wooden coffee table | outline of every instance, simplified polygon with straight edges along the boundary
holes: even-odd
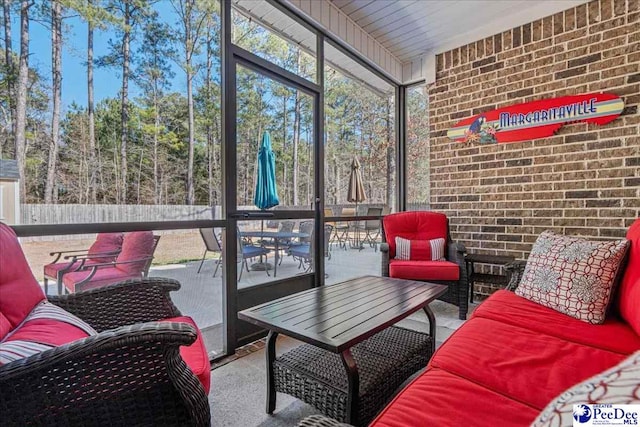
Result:
[[[291,394],[315,406],[329,416],[353,424],[368,422],[392,395],[396,388],[413,373],[425,366],[435,347],[435,317],[427,305],[447,291],[447,287],[443,285],[381,277],[367,276],[328,286],[319,287],[282,298],[239,312],[239,318],[269,330],[266,347],[267,369],[267,413],[274,413],[277,391]],[[429,320],[429,335],[391,326],[420,309],[424,310]],[[307,343],[276,359],[275,354],[276,339],[279,332]]]

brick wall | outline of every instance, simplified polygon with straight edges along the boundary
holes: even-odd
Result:
[[[453,238],[466,244],[470,251],[526,257],[539,233],[548,228],[562,233],[600,239],[621,237],[632,221],[640,214],[640,0],[604,0],[592,2],[438,55],[437,60],[437,80],[429,88],[431,139],[431,208],[449,214]],[[494,145],[451,142],[446,136],[447,130],[459,120],[484,111],[533,100],[592,92],[617,93],[625,102],[624,114],[606,126],[580,124],[565,125],[553,138]],[[480,288],[482,294],[490,290]]]

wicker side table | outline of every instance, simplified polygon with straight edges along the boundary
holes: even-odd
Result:
[[[357,425],[367,425],[394,395],[398,387],[413,374],[426,366],[432,354],[432,338],[427,334],[398,327],[391,327],[352,347],[352,354],[359,368],[360,380],[359,396],[357,400]],[[276,390],[296,397],[315,407],[324,414],[342,422],[347,421],[348,394],[348,380],[340,355],[319,348],[308,344],[304,344],[277,358],[274,363],[274,375]]]
[[[511,263],[516,259],[511,256],[505,256],[468,253],[465,257],[465,261],[467,265],[468,281],[470,287],[469,296],[469,302],[473,303],[474,293],[474,286],[475,282],[489,283],[506,287],[509,281],[509,275],[503,275],[491,274],[475,273],[475,263],[497,265],[506,265]]]

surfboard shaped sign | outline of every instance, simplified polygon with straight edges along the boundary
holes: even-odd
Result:
[[[600,125],[606,124],[616,119],[623,112],[624,102],[617,95],[609,94],[595,93],[540,100],[506,107],[482,113],[467,119],[462,120],[449,130],[447,134],[450,139],[461,142],[475,142],[488,144],[517,142],[551,136],[566,123],[581,122],[594,123]]]

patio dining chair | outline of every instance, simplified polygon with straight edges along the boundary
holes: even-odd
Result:
[[[214,272],[213,277],[215,277],[220,266],[222,259],[222,247],[219,238],[219,234],[217,233],[215,228],[200,228],[199,231],[203,240],[205,244],[205,250],[200,264],[197,273],[199,274],[206,258],[207,252],[212,252],[220,254],[215,261],[216,265]]]
[[[370,247],[374,248],[374,251],[377,251],[378,245],[378,239],[381,234],[381,219],[374,219],[372,220],[367,220],[362,224],[358,224],[359,231],[364,232],[364,236],[361,241],[361,243],[368,243]],[[366,216],[381,216],[383,213],[383,208],[369,207],[367,210]]]
[[[334,234],[333,238],[338,241],[338,245],[346,250],[347,250],[349,233],[353,228],[350,221],[344,221],[340,222],[337,222],[334,229]],[[340,215],[342,217],[356,217],[356,208],[342,208]]]
[[[290,253],[294,259],[299,261],[298,269],[305,267],[305,272],[311,271],[313,264],[313,244],[315,236],[313,233],[313,222],[309,221],[308,222],[311,226],[311,234],[308,241],[302,244],[296,246],[291,249]],[[325,223],[324,230],[324,256],[329,259],[331,259],[331,253],[329,249],[329,242],[333,232],[333,226]]]
[[[238,272],[238,281],[240,281],[242,277],[242,273],[245,268],[247,272],[251,271],[249,269],[248,260],[259,257],[264,256],[271,252],[271,250],[261,245],[260,246],[249,244],[244,243],[241,237],[239,229],[237,233],[238,238],[237,243],[237,262],[240,264]],[[265,269],[267,276],[270,276],[268,269]]]

